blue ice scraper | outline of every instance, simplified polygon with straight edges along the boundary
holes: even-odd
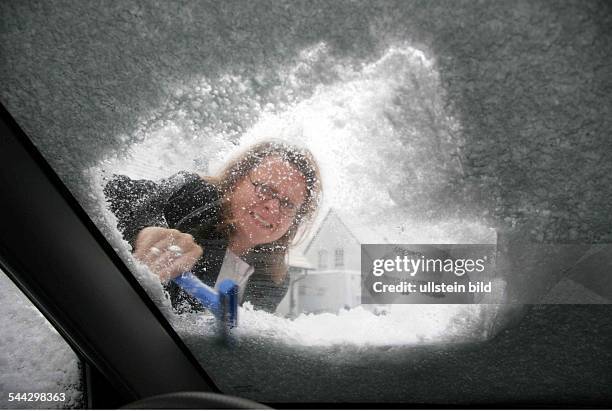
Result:
[[[205,284],[198,278],[190,272],[185,272],[172,280],[186,292],[197,300],[206,308],[211,310],[221,325],[222,329],[226,331],[237,326],[238,306],[238,286],[234,281],[227,279],[222,281],[217,291]]]

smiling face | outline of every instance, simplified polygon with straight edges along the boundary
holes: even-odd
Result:
[[[306,184],[304,176],[292,165],[278,157],[268,157],[243,178],[237,182],[230,196],[230,207],[236,229],[231,241],[235,244],[239,244],[238,249],[245,248],[250,248],[257,245],[275,241],[282,237],[292,225],[296,214],[305,200],[306,192]]]

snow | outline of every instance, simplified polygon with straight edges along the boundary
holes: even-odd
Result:
[[[439,186],[454,175],[450,167],[447,175],[430,175],[427,170],[435,159],[422,159],[421,145],[427,144],[432,125],[421,121],[429,112],[437,113],[436,127],[450,145],[460,143],[460,124],[446,111],[445,96],[434,61],[423,51],[407,45],[390,47],[376,59],[359,65],[351,64],[332,55],[324,42],[303,49],[295,63],[282,68],[277,75],[283,87],[273,88],[264,101],[252,91],[252,79],[238,75],[222,75],[217,78],[203,77],[192,84],[168,85],[171,98],[164,106],[153,108],[128,141],[135,141],[125,154],[103,160],[88,172],[100,203],[105,204],[100,188],[105,175],[120,173],[136,178],[158,179],[179,170],[199,171],[211,175],[215,175],[236,152],[264,139],[272,138],[307,147],[318,161],[322,174],[324,199],[314,228],[330,208],[341,211],[362,242],[386,238],[386,242],[409,243],[495,243],[495,232],[478,219],[457,217],[426,221],[411,213],[410,208],[399,205],[389,194],[403,180],[406,166],[420,178],[410,183],[419,194]],[[247,309],[242,310],[238,334],[245,337],[266,335],[283,344],[305,346],[416,344],[424,342],[481,340],[487,336],[486,318],[493,317],[499,307],[493,306],[397,306],[387,309],[386,315],[376,316],[370,310],[359,307],[347,312],[303,316],[290,320]],[[114,217],[104,209],[101,222],[109,239],[132,268],[143,285],[177,327],[190,329],[192,319],[174,318],[157,280],[131,258],[128,247],[114,229]],[[232,120],[221,120],[228,117],[241,123],[246,112],[257,120],[237,138],[228,138],[227,130],[232,128]],[[244,112],[226,112],[232,107],[250,108]],[[403,117],[396,114],[405,109],[412,115]],[[271,80],[262,73],[259,83]],[[210,111],[212,102],[224,103]],[[296,254],[308,241],[302,241]],[[369,332],[361,331],[364,323]],[[320,78],[333,79],[321,83]],[[421,85],[414,86],[415,78]]]
[[[2,311],[0,318],[0,348],[0,409],[39,409],[61,409],[82,407],[83,395],[81,383],[81,373],[77,357],[68,345],[49,323],[3,272],[0,271],[0,304]],[[66,401],[44,402],[8,402],[9,393],[65,393]]]
[[[461,342],[485,338],[488,311],[479,306],[388,306],[377,315],[361,307],[341,311],[337,314],[302,315],[293,320],[284,319],[271,314],[253,310],[247,303],[239,310],[239,325],[225,340],[215,335],[215,320],[209,315],[185,315],[173,325],[197,358],[225,393],[242,396],[261,401],[335,401],[364,399],[388,401],[391,394],[388,388],[391,375],[388,369],[399,368],[404,375],[415,366],[421,369],[419,349],[424,353],[454,346]],[[360,389],[354,389],[357,381]]]
[[[409,46],[391,47],[378,58],[366,64],[353,65],[332,56],[323,42],[303,51],[299,60],[276,73],[283,87],[270,89],[266,101],[252,91],[252,79],[234,75],[198,79],[192,84],[168,85],[170,98],[167,103],[137,121],[138,127],[131,136],[118,136],[118,141],[132,141],[129,149],[101,159],[98,165],[83,172],[90,185],[86,191],[93,204],[86,205],[91,217],[154,301],[203,363],[214,357],[210,342],[215,340],[214,319],[205,314],[174,315],[166,294],[157,278],[131,257],[130,248],[116,229],[116,219],[107,209],[102,189],[106,177],[113,173],[127,174],[133,178],[160,179],[183,169],[214,175],[236,151],[265,139],[273,138],[308,147],[320,164],[323,183],[323,211],[331,207],[352,216],[345,221],[364,222],[356,235],[405,243],[491,242],[492,231],[478,220],[456,217],[431,222],[422,220],[394,198],[393,191],[403,184],[406,172],[413,174],[414,204],[432,202],[428,196],[454,177],[452,166],[447,173],[431,174],[428,170],[436,159],[423,159],[422,145],[428,145],[431,124],[423,125],[419,118],[425,112],[438,113],[437,128],[451,148],[460,144],[460,124],[445,111],[444,95],[434,61],[421,51]],[[498,306],[442,305],[380,307],[376,310],[361,306],[333,313],[300,315],[293,320],[258,311],[246,304],[239,311],[239,327],[232,333],[245,355],[237,370],[252,370],[258,358],[271,351],[299,353],[286,358],[287,364],[297,367],[307,357],[339,348],[342,352],[329,361],[350,361],[356,353],[377,352],[380,347],[402,347],[484,340],[488,337]],[[2,372],[2,393],[21,389],[71,393],[69,405],[78,404],[81,394],[76,387],[79,375],[76,358],[40,315],[32,315],[16,293],[3,286],[2,301],[12,310],[1,318],[8,332],[3,334],[3,354],[0,365],[11,372]],[[212,371],[221,388],[231,390],[225,384],[233,374],[220,368]],[[272,373],[280,364],[271,360],[262,370]],[[233,126],[237,123],[253,125],[238,134]],[[421,89],[408,87],[414,77],[421,83]],[[243,121],[246,117],[255,118],[253,122]],[[403,116],[404,108],[413,116]],[[320,83],[320,78],[334,79]]]
[[[460,334],[468,339],[483,339],[481,323],[473,319],[479,318],[482,312],[481,306],[464,306],[442,305],[437,306],[395,305],[386,307],[385,315],[376,315],[362,306],[358,306],[350,310],[340,310],[338,314],[327,313],[321,314],[302,314],[294,320],[286,320],[245,308],[241,313],[241,323],[244,327],[236,331],[237,336],[254,338],[263,331],[277,340],[291,345],[314,346],[351,345],[355,347],[366,346],[382,346],[405,345],[454,341]]]
[[[135,178],[160,179],[180,170],[192,170],[214,175],[235,152],[265,138],[273,138],[308,147],[320,164],[324,187],[323,209],[333,208],[349,215],[344,221],[363,223],[350,225],[362,242],[384,239],[388,242],[414,243],[491,242],[491,230],[478,221],[453,219],[433,223],[420,220],[395,202],[390,193],[403,177],[401,165],[415,163],[409,167],[421,178],[419,193],[437,185],[450,176],[427,177],[428,162],[420,161],[418,134],[428,132],[415,119],[394,117],[399,100],[405,100],[415,116],[425,110],[441,113],[438,126],[444,131],[456,133],[460,128],[456,121],[443,111],[443,90],[439,83],[435,62],[420,50],[407,46],[391,47],[376,60],[355,67],[332,56],[324,42],[304,50],[296,63],[283,69],[278,75],[286,87],[271,93],[266,103],[249,88],[251,79],[225,74],[217,78],[202,78],[192,85],[169,85],[175,98],[165,106],[152,111],[131,136],[118,136],[119,141],[134,141],[127,152],[99,160],[99,165],[86,170],[84,174],[90,183],[88,194],[98,208],[90,211],[94,220],[153,300],[186,340],[204,342],[214,337],[213,318],[204,314],[175,315],[159,280],[131,257],[129,246],[117,231],[115,218],[106,208],[102,186],[110,173],[123,173]],[[342,347],[347,353],[364,351],[371,347],[420,345],[482,340],[488,337],[490,319],[496,314],[496,306],[450,305],[359,307],[334,313],[300,315],[293,320],[254,310],[246,303],[240,310],[240,324],[232,336],[257,348],[269,344],[280,349],[316,350]],[[29,308],[26,300],[3,278],[2,301],[9,311],[2,319],[5,332],[2,337],[2,392],[30,391],[65,392],[69,395],[68,406],[77,404],[82,395],[78,389],[79,373],[76,357],[42,317]],[[254,115],[258,119],[237,140],[228,138],[232,117]],[[415,75],[431,95],[426,100],[414,90],[404,89]],[[324,70],[334,81],[321,84],[314,79],[323,74]],[[199,122],[202,109],[206,110],[207,122]],[[206,348],[199,353],[196,342],[194,352],[206,356]],[[47,403],[49,407],[67,406]],[[244,108],[234,112],[229,107]]]

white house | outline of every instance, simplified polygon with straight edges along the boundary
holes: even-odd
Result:
[[[278,307],[277,312],[282,315],[295,316],[305,313],[337,312],[341,309],[354,307],[362,303],[361,292],[361,244],[458,244],[465,243],[494,244],[495,231],[489,230],[475,233],[470,231],[470,226],[456,225],[443,228],[440,233],[422,233],[422,227],[401,225],[395,226],[380,224],[374,226],[361,224],[359,218],[345,216],[334,209],[329,209],[311,231],[311,235],[299,246],[290,250],[289,259],[290,288],[286,297]],[[430,302],[441,303],[452,300],[450,293],[443,302],[439,297],[419,296],[423,303]],[[449,228],[457,229],[468,234],[463,234],[466,238],[449,233]],[[377,311],[377,306],[371,305],[366,294],[365,308]],[[492,275],[488,269],[484,276]],[[481,279],[471,275],[476,280]],[[450,252],[454,254],[460,250]]]
[[[286,298],[280,303],[277,313],[293,316],[305,313],[336,312],[343,308],[352,308],[361,303],[361,255],[360,248],[362,243],[388,243],[387,239],[371,230],[354,224],[347,224],[337,211],[331,208],[317,226],[313,228],[311,236],[298,247],[289,252],[289,273],[291,277],[290,288]]]

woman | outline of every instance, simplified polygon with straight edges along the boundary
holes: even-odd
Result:
[[[105,194],[118,220],[118,227],[132,246],[134,256],[149,267],[167,285],[173,305],[178,311],[201,309],[200,305],[169,280],[186,271],[191,271],[212,288],[228,277],[238,283],[241,301],[249,301],[257,308],[272,312],[287,292],[288,284],[286,257],[290,243],[294,240],[299,229],[312,220],[318,204],[321,188],[318,167],[309,151],[278,142],[265,142],[252,147],[230,163],[218,178],[208,178],[189,173],[180,173],[159,184],[143,180],[135,181],[123,176],[116,176],[105,186]]]

